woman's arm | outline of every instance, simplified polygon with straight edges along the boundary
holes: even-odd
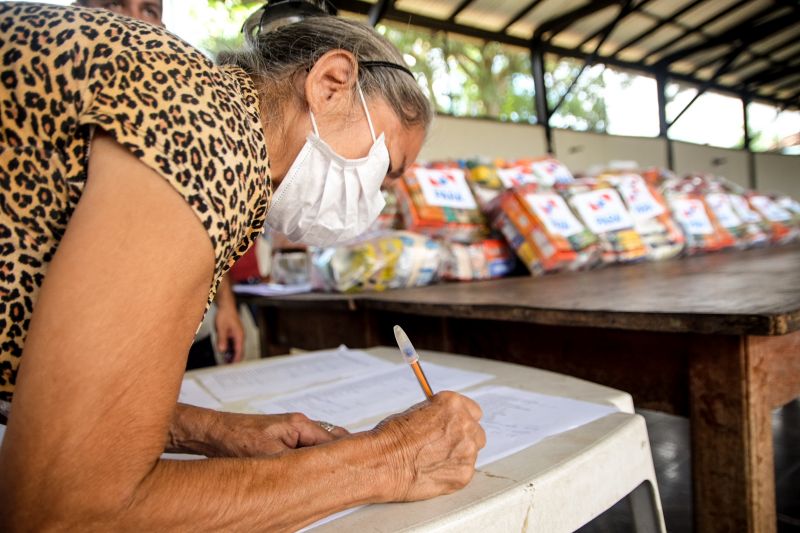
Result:
[[[275,454],[286,450],[323,444],[350,434],[345,428],[336,427],[330,432],[323,429],[318,423],[299,413],[292,413],[268,415],[221,412],[189,405],[178,404],[170,428],[165,451],[170,452],[198,454],[210,457],[262,457]]]
[[[212,275],[213,255],[208,236],[184,200],[159,176],[107,136],[94,140],[87,183],[42,287],[29,330],[5,441],[0,452],[0,514],[7,530],[56,528],[135,529],[195,528],[288,529],[300,527],[328,513],[361,503],[428,497],[459,488],[471,478],[477,449],[484,444],[477,405],[465,398],[448,392],[384,423],[378,430],[264,459],[217,459],[189,462],[159,461],[165,447],[187,353],[203,310]]]

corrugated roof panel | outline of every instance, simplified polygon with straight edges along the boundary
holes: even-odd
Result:
[[[763,53],[777,46],[782,45],[781,48],[785,46],[790,46],[794,43],[800,43],[800,27],[794,26],[775,33],[769,37],[758,42],[749,48],[759,53]]]
[[[503,29],[508,21],[521,9],[521,0],[473,0],[466,9],[459,14],[456,18],[456,22],[466,25],[495,31],[499,31]]]
[[[459,3],[459,0],[396,0],[395,7],[400,10],[418,14],[434,18],[447,19],[451,13],[455,10]]]
[[[746,78],[770,66],[770,64],[767,60],[759,59],[750,61],[744,68],[737,69],[732,73],[737,79],[737,83]]]
[[[688,47],[696,45],[705,41],[706,38],[697,33],[692,33],[683,38],[667,49],[662,51],[656,55],[648,58],[648,64],[652,65],[655,62],[669,54]],[[682,30],[678,30],[677,33],[682,35]]]
[[[800,41],[799,41],[772,54],[772,58],[779,60],[786,60],[792,58],[800,53]]]
[[[609,55],[617,50],[620,46],[641,34],[652,29],[657,23],[649,17],[634,12],[626,17],[615,29],[606,42],[601,48],[600,53],[605,55]],[[639,46],[638,42],[632,46]]]
[[[532,11],[525,17],[519,23],[527,22],[532,32],[544,22],[555,18],[566,13],[589,4],[592,0],[544,0]]]
[[[608,24],[613,21],[620,11],[619,6],[610,6],[595,13],[591,16],[581,19],[571,25],[565,30],[557,35],[553,41],[554,45],[574,48],[584,40],[598,31],[602,29]],[[594,45],[584,51],[592,52],[594,49]]]
[[[694,0],[655,0],[647,5],[644,9],[663,18],[668,18],[673,14],[692,2]]]
[[[698,26],[708,18],[723,11],[738,0],[711,0],[702,3],[682,15],[677,20],[692,27]]]
[[[751,17],[774,3],[769,0],[753,0],[753,1],[741,7],[734,10],[725,16],[705,26],[705,32],[716,35],[722,33],[729,29],[746,22]],[[720,2],[720,7],[716,9],[720,11],[725,7],[724,2]],[[717,0],[715,0],[711,4],[717,5]]]

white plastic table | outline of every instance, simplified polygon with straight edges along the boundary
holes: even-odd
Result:
[[[400,531],[449,532],[481,532],[534,531],[552,533],[574,531],[624,498],[629,497],[637,532],[665,531],[663,518],[645,423],[641,416],[633,414],[632,398],[627,393],[574,378],[528,367],[490,360],[421,350],[422,360],[462,369],[493,374],[495,378],[480,385],[501,385],[580,400],[616,406],[620,411],[570,431],[550,437],[523,451],[481,468],[467,487],[453,494],[420,502],[372,505],[314,529],[321,533],[337,531],[395,532]],[[399,353],[396,348],[377,347],[364,351],[391,362],[398,362]],[[223,405],[223,410],[249,413],[248,398]],[[217,367],[187,372],[187,378],[223,370]],[[263,361],[242,364],[263,364]]]

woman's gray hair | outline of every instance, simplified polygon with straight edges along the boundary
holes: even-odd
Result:
[[[267,31],[260,31],[260,18],[258,13],[247,20],[244,29],[246,40],[244,50],[225,52],[218,55],[217,62],[223,65],[236,65],[248,72],[255,80],[270,85],[272,96],[282,96],[281,91],[291,91],[296,76],[309,70],[323,54],[331,50],[340,49],[351,52],[359,63],[367,61],[384,61],[404,65],[403,57],[391,43],[365,24],[328,15],[313,16]],[[427,129],[433,115],[431,104],[413,77],[404,71],[389,67],[376,65],[363,67],[359,66],[359,81],[365,95],[382,97],[394,111],[405,127],[420,126]]]

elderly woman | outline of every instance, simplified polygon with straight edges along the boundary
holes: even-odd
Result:
[[[292,237],[323,246],[348,238],[365,229],[381,210],[380,182],[400,175],[420,150],[431,115],[429,104],[391,46],[365,26],[331,17],[313,17],[255,37],[249,51],[225,56],[218,67],[165,30],[106,12],[20,3],[0,4],[0,246],[4,249],[0,266],[0,406],[9,418],[0,458],[0,522],[5,530],[56,528],[130,529],[296,529],[334,511],[365,503],[424,499],[459,489],[472,478],[476,453],[485,444],[477,405],[463,396],[447,392],[384,421],[372,431],[350,435],[340,428],[328,433],[300,414],[250,417],[175,405],[187,350],[223,273],[251,244],[265,221]],[[204,461],[166,461],[159,458],[164,449],[201,452],[216,458]],[[279,184],[271,200],[271,183]]]

